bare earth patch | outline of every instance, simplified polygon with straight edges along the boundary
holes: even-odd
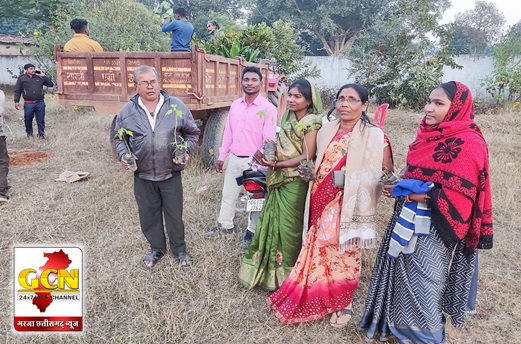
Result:
[[[10,167],[18,167],[28,165],[36,164],[44,161],[49,158],[49,153],[42,151],[10,151],[8,152],[10,159]]]

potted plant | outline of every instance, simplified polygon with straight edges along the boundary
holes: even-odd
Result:
[[[301,176],[304,181],[308,182],[308,181],[316,179],[315,167],[313,159],[309,159],[307,145],[305,138],[304,137],[303,142],[306,147],[306,159],[302,159],[298,168]],[[297,131],[305,132],[307,126],[302,123],[298,122],[295,127]]]
[[[129,164],[130,168],[133,172],[137,170],[137,158],[132,152],[129,145],[128,140],[128,136],[132,136],[134,135],[132,131],[125,128],[122,128],[118,129],[117,134],[119,139],[124,142],[127,148],[127,153],[124,154],[122,158]]]
[[[186,162],[188,144],[183,137],[178,137],[177,135],[178,119],[182,118],[183,114],[181,110],[177,109],[177,104],[171,104],[170,108],[165,115],[169,115],[174,114],[175,116],[175,124],[173,133],[174,135],[174,141],[169,143],[170,145],[174,146],[172,153],[172,158],[176,163],[181,164],[185,164]]]
[[[264,160],[271,162],[275,162],[276,160],[276,142],[268,139],[263,142],[263,156]]]

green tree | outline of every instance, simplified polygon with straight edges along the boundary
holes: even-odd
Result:
[[[165,51],[169,50],[169,34],[161,32],[160,26],[162,21],[143,5],[131,0],[104,0],[101,5],[93,8],[90,16],[85,15],[93,26],[92,33],[105,50],[112,51]]]
[[[207,32],[207,22],[211,20],[217,22],[219,26],[220,30],[226,30],[226,28],[237,25],[231,18],[226,15],[219,13],[206,13],[201,15],[200,15],[195,19],[191,20],[195,30],[195,34],[199,39],[206,40],[210,39],[210,35]]]
[[[318,1],[310,0],[294,1],[272,0],[258,0],[252,9],[250,22],[254,23],[265,22],[270,24],[278,20],[293,22],[298,30],[310,32],[319,39],[327,55],[341,55],[348,52],[358,35],[365,29],[371,26],[377,19],[377,11],[385,9],[388,2],[383,0],[367,0],[363,1],[347,0],[332,0]]]
[[[0,0],[0,33],[4,34],[19,35],[32,35],[34,31],[43,25],[47,25],[53,23],[56,17],[56,13],[61,11],[64,7],[68,7],[72,2],[72,0],[34,0],[22,1]]]
[[[278,72],[281,74],[285,74],[288,78],[297,79],[308,77],[318,77],[320,72],[312,63],[311,61],[304,61],[305,50],[301,42],[300,35],[292,25],[291,23],[280,20],[273,23],[273,39],[270,40],[269,45],[269,53],[277,62],[279,66]]]
[[[454,32],[453,37],[450,43],[449,43],[455,51],[459,54],[486,54],[490,52],[491,45],[481,33],[479,30],[471,26],[454,23],[450,26]]]
[[[85,17],[89,22],[89,26],[92,38],[99,42],[105,51],[166,51],[169,46],[169,36],[160,31],[160,19],[143,5],[131,0],[110,0],[100,1],[84,0],[73,5],[65,6],[55,12],[55,20],[49,25],[42,26],[38,34],[33,37],[39,45],[32,48],[32,52],[40,64],[52,73],[53,69],[52,63],[55,45],[64,45],[71,37],[73,33],[70,27],[70,20],[77,16]]]
[[[479,39],[483,40],[489,43],[495,43],[501,38],[503,29],[506,22],[504,15],[498,10],[495,3],[478,0],[476,0],[474,9],[461,13],[455,14],[455,24],[461,27],[467,27],[475,29],[472,33],[474,35]]]
[[[211,13],[218,13],[234,20],[245,18],[246,9],[250,1],[248,0],[197,0],[199,1],[182,0],[178,1],[170,0],[170,4],[176,4],[173,9],[181,7],[186,9],[189,20],[194,20],[200,17],[204,17]],[[151,5],[157,6],[166,0],[136,0],[139,2],[144,3],[147,7],[152,8]]]
[[[249,61],[252,53],[258,51],[255,55],[254,62],[258,62],[262,59],[269,59],[276,62],[278,73],[286,75],[288,79],[310,76],[319,76],[319,71],[311,63],[304,60],[304,49],[301,44],[299,32],[289,22],[277,21],[271,27],[264,23],[250,25],[243,29],[237,26],[231,26],[221,31],[216,35],[215,40],[209,41],[196,40],[196,43],[206,50],[208,53],[222,55],[228,57],[243,56]]]
[[[481,84],[494,99],[499,104],[509,101],[521,101],[521,25],[521,20],[509,28],[508,32],[502,37],[499,43],[494,46],[493,51],[495,60],[493,73],[485,78]]]
[[[447,65],[458,68],[453,59],[455,53],[446,43],[435,47],[430,37],[449,37],[450,31],[443,27],[438,27],[437,20],[448,3],[434,0],[398,0],[389,8],[388,16],[382,18],[374,25],[364,31],[357,40],[350,55],[353,64],[351,70],[358,82],[364,84],[381,103],[385,102],[393,106],[407,107],[415,109],[421,108],[429,93],[441,80],[443,66]]]

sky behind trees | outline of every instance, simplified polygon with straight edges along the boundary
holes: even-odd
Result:
[[[503,13],[507,22],[506,25],[513,25],[521,20],[521,1],[517,0],[486,0],[484,1],[495,3],[499,11]],[[447,10],[444,14],[443,19],[439,24],[445,24],[453,21],[456,13],[463,12],[473,9],[475,6],[475,0],[451,0],[453,6]]]

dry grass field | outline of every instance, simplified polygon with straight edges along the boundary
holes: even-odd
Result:
[[[47,97],[47,140],[26,139],[23,127],[23,112],[14,110],[11,92],[6,92],[7,103],[6,117],[9,150],[12,154],[26,150],[39,150],[47,153],[49,157],[29,165],[14,167],[10,169],[11,202],[0,207],[0,274],[3,280],[0,291],[0,342],[9,343],[333,343],[363,343],[363,338],[355,329],[361,314],[376,250],[364,252],[362,281],[355,297],[353,322],[347,328],[339,330],[331,327],[327,320],[290,326],[280,324],[264,301],[269,293],[259,290],[246,291],[236,282],[242,251],[238,246],[242,232],[213,240],[203,239],[203,233],[216,222],[223,176],[202,167],[200,156],[196,153],[183,174],[184,192],[184,217],[188,250],[194,261],[192,269],[183,270],[166,255],[150,272],[140,268],[140,261],[149,248],[139,228],[131,173],[122,170],[114,158],[108,136],[111,117],[61,107],[52,95]],[[471,318],[463,329],[447,328],[447,343],[521,343],[521,234],[521,163],[520,159],[521,141],[520,112],[507,112],[479,115],[476,120],[483,130],[489,143],[496,230],[494,250],[480,252],[479,290],[477,306],[479,314]],[[82,246],[84,254],[84,330],[82,334],[21,334],[13,331],[12,247],[19,244],[42,245],[70,244]],[[414,137],[421,115],[390,110],[387,117],[386,130],[393,143],[397,170],[402,168],[407,147]],[[64,170],[91,172],[89,179],[71,184],[52,181]],[[382,200],[380,208],[380,227],[382,231],[393,206],[389,200]],[[244,229],[246,223],[245,214],[238,215],[238,225]],[[209,186],[205,192],[195,193],[203,185]]]

